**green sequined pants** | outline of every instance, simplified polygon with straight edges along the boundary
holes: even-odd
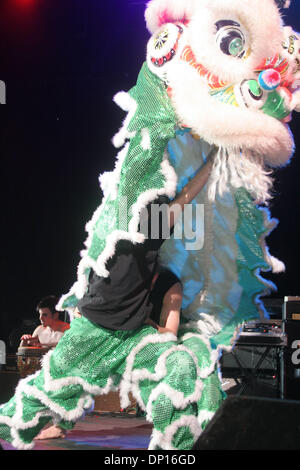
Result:
[[[18,449],[29,449],[33,447],[33,439],[50,420],[68,430],[92,408],[94,396],[104,394],[114,389],[120,389],[121,405],[125,408],[129,403],[128,393],[132,393],[142,409],[146,411],[147,419],[154,424],[149,449],[174,449],[187,450],[191,448],[205,426],[219,407],[224,397],[216,369],[217,359],[216,352],[211,350],[208,342],[199,335],[187,332],[176,341],[172,334],[160,334],[148,325],[134,331],[121,331],[113,332],[96,326],[83,317],[73,321],[70,329],[64,335],[55,349],[44,356],[42,370],[20,381],[11,400],[0,407],[0,438],[9,441]]]

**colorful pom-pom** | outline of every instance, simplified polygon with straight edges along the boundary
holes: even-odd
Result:
[[[281,76],[279,72],[274,69],[269,69],[262,71],[259,76],[259,83],[261,87],[262,88],[267,91],[271,91],[276,89],[280,84],[281,80]]]

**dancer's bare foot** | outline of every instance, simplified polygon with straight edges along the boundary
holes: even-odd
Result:
[[[42,430],[35,438],[35,440],[57,439],[62,438],[60,439],[64,439],[66,436],[67,432],[58,426],[54,425]]]

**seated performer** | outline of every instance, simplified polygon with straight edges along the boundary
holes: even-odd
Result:
[[[32,334],[24,334],[21,338],[21,342],[20,346],[45,346],[52,347],[56,346],[65,331],[70,328],[70,325],[66,322],[59,320],[59,312],[55,308],[58,299],[54,296],[48,296],[41,300],[37,306],[37,311],[39,314],[41,324],[36,328]]]
[[[55,296],[49,296],[44,298],[38,303],[37,308],[41,324],[34,331],[32,335],[26,334],[21,337],[21,342],[20,346],[55,347],[63,335],[71,326],[66,322],[59,320],[59,313],[56,309],[57,299]],[[40,440],[47,439],[62,438],[66,437],[66,431],[58,426],[51,426],[46,428],[35,438]]]

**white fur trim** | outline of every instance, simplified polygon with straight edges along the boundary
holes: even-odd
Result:
[[[203,388],[203,384],[199,379],[194,383],[196,384],[195,391],[191,396],[185,397],[183,392],[175,390],[171,387],[165,383],[161,383],[154,389],[152,391],[149,398],[146,409],[147,411],[147,418],[150,422],[152,419],[152,405],[155,400],[161,395],[165,395],[171,401],[175,408],[184,410],[188,404],[193,403],[200,400]]]
[[[113,137],[112,142],[115,147],[118,148],[122,147],[127,139],[134,137],[136,133],[128,131],[128,126],[135,113],[137,108],[137,104],[135,100],[130,97],[129,93],[123,92],[117,93],[114,97],[114,102],[118,105],[125,111],[128,113],[123,123],[123,125],[117,134]]]
[[[126,361],[126,367],[120,387],[120,396],[122,409],[129,406],[129,392],[131,392],[143,410],[145,406],[140,395],[139,382],[146,379],[158,382],[158,385],[152,391],[147,404],[147,419],[151,421],[152,407],[153,401],[162,393],[169,397],[175,407],[179,409],[183,409],[190,403],[200,400],[203,387],[202,380],[208,377],[216,368],[219,356],[219,349],[212,350],[210,344],[209,339],[201,335],[194,333],[187,333],[181,339],[181,343],[191,338],[199,338],[206,346],[210,354],[211,365],[200,369],[197,357],[189,348],[182,344],[173,346],[167,350],[158,359],[155,369],[153,373],[146,369],[133,369],[133,365],[137,354],[140,353],[143,348],[152,343],[162,343],[170,341],[176,341],[176,337],[172,334],[154,335],[150,335],[144,338],[131,352]],[[160,382],[166,374],[166,361],[169,355],[178,351],[183,351],[189,354],[195,365],[197,376],[195,390],[191,395],[185,397],[180,391],[173,390],[167,385]]]
[[[151,439],[148,450],[155,450],[157,446],[165,450],[178,450],[171,444],[174,436],[180,427],[189,427],[195,442],[201,434],[201,428],[199,424],[198,420],[195,416],[189,415],[183,415],[177,420],[171,424],[165,429],[164,434],[154,429]]]
[[[286,268],[284,263],[275,257],[271,255],[270,254],[267,258],[267,262],[271,265],[273,274],[274,273],[280,273],[285,272],[285,270]]]
[[[279,260],[275,257],[270,254],[269,249],[266,243],[266,239],[270,234],[278,225],[278,220],[270,217],[269,211],[265,208],[260,208],[263,214],[265,227],[266,227],[266,231],[261,238],[260,243],[262,249],[264,254],[265,261],[269,264],[271,268],[273,273],[280,273],[285,271],[285,266],[283,262]]]
[[[140,195],[137,201],[132,208],[132,212],[133,216],[129,224],[129,232],[133,233],[137,232],[140,220],[140,214],[143,209],[149,204],[156,199],[161,195],[166,195],[170,198],[174,197],[176,193],[177,177],[176,173],[174,169],[170,164],[168,159],[166,151],[161,166],[161,171],[165,178],[166,183],[163,188],[159,189],[153,189],[146,191]]]
[[[198,416],[198,420],[200,427],[206,421],[212,421],[210,420],[214,417],[215,413],[207,410],[201,410],[201,411]]]
[[[45,382],[44,388],[47,392],[60,390],[62,387],[70,385],[81,385],[85,392],[92,395],[101,395],[106,394],[111,391],[113,386],[113,382],[111,378],[108,378],[107,383],[105,387],[101,387],[94,385],[90,384],[82,378],[74,376],[69,376],[58,379],[52,379],[50,371],[50,362],[53,351],[49,351],[42,359],[42,364],[44,372]],[[69,414],[64,412],[63,417],[69,417],[64,419],[71,419],[72,413],[77,413],[76,411],[72,411]],[[57,414],[61,415],[61,411]]]
[[[209,338],[208,338],[201,334],[195,333],[186,333],[181,339],[182,342],[186,341],[191,338],[199,338],[207,347],[207,348],[210,352],[210,358],[211,364],[208,366],[204,368],[199,368],[199,378],[204,379],[214,372],[219,357],[219,353],[217,349],[215,350],[212,349],[210,343]],[[187,350],[189,351],[188,347]]]
[[[128,141],[123,148],[118,154],[116,158],[116,162],[114,171],[110,172],[105,172],[99,176],[99,182],[105,199],[108,195],[113,200],[115,200],[117,196],[119,180],[120,180],[120,174],[122,165],[127,155],[129,147]],[[88,223],[86,228],[88,231]]]
[[[149,150],[150,148],[151,143],[150,138],[149,130],[146,128],[145,128],[141,130],[142,139],[141,142],[141,146],[143,149],[144,150]]]
[[[183,393],[177,390],[172,389],[170,386],[164,383],[159,383],[152,391],[147,404],[147,412],[149,418],[152,414],[152,402],[161,394],[165,394],[172,402],[177,409],[184,409],[189,403],[197,401],[201,398],[201,396],[203,385],[200,380],[196,380],[195,383],[196,384],[194,393],[185,397]],[[161,380],[167,374],[166,361],[169,355],[170,355],[174,352],[183,351],[188,353],[193,360],[197,373],[197,377],[201,375],[196,356],[184,346],[180,345],[171,348],[161,355],[157,363],[154,374],[151,374],[147,369],[141,370],[136,370],[132,371],[132,382],[138,386],[138,381],[146,379],[157,381]]]
[[[22,440],[19,435],[19,430],[24,430],[37,425],[40,418],[47,416],[52,417],[51,411],[39,412],[32,420],[28,422],[24,422],[23,419],[22,394],[25,389],[26,391],[27,384],[31,379],[35,378],[38,374],[38,372],[34,374],[29,376],[24,379],[20,380],[15,392],[16,406],[16,412],[12,418],[5,416],[0,416],[0,423],[6,424],[10,429],[12,440],[12,445],[16,448],[20,450],[28,450],[33,449],[34,443],[29,444],[25,444]]]
[[[126,362],[126,366],[120,386],[120,393],[121,407],[125,408],[130,405],[130,401],[128,395],[132,388],[132,384],[131,377],[133,366],[136,354],[142,349],[146,346],[151,343],[157,344],[158,343],[163,343],[171,341],[176,341],[176,336],[171,333],[168,333],[159,335],[157,334],[146,336],[130,353],[127,358]],[[138,401],[141,402],[141,401],[139,396]]]

